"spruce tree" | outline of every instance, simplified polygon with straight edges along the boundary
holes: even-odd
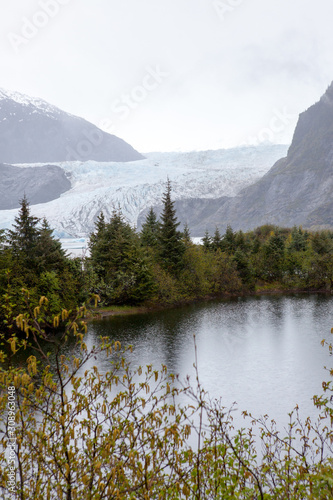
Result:
[[[274,232],[265,243],[262,249],[263,259],[262,265],[262,269],[266,272],[266,279],[272,281],[275,279],[280,279],[282,278],[285,265],[285,242],[283,237],[278,230],[275,234]]]
[[[208,230],[206,229],[204,236],[202,239],[202,243],[205,250],[211,250],[212,248],[212,239],[209,234]]]
[[[151,207],[142,226],[142,228],[140,236],[143,246],[155,248],[158,242],[159,224],[156,214],[152,206]]]
[[[106,236],[106,223],[103,211],[98,216],[95,225],[95,231],[90,234],[89,241],[88,245],[90,250],[91,255],[91,259],[94,265],[95,271],[99,274],[101,270],[104,272],[104,265],[108,255],[109,251],[109,245],[108,240]]]
[[[189,227],[187,223],[187,221],[184,226],[183,235],[183,241],[185,245],[186,249],[187,248],[192,245],[192,242]]]
[[[20,209],[18,214],[15,218],[13,226],[14,229],[8,231],[8,241],[12,250],[13,257],[29,267],[35,267],[35,254],[39,233],[38,224],[40,223],[40,219],[31,215],[30,207],[25,194],[20,203]]]
[[[212,249],[216,251],[216,250],[221,249],[222,238],[218,227],[216,227],[213,238],[212,237],[211,247]]]
[[[61,245],[60,241],[53,236],[53,231],[50,227],[46,218],[43,218],[41,228],[40,228],[36,243],[35,252],[36,265],[39,272],[50,271],[50,270],[57,271],[62,271],[68,257]]]
[[[168,178],[166,191],[163,196],[163,210],[161,216],[161,223],[159,237],[159,254],[162,266],[166,269],[172,272],[179,270],[182,265],[182,261],[185,248],[182,238],[182,233],[177,229],[180,223],[177,221],[176,212],[173,201],[171,199],[171,184]]]
[[[232,229],[232,228],[228,223],[225,234],[223,236],[221,246],[222,250],[228,253],[228,254],[232,254],[235,252],[236,248],[236,241],[235,234]]]
[[[105,231],[106,227],[105,217],[103,212],[101,212],[97,217],[97,219],[95,223],[95,232],[90,235],[90,242],[92,243],[98,239],[100,239],[103,235]]]
[[[125,220],[120,210],[113,209],[110,220],[107,224],[101,214],[96,223],[96,229],[90,238],[90,244],[91,262],[99,280],[94,289],[98,290],[101,295],[104,302],[109,304],[114,303],[138,303],[150,297],[154,290],[154,282],[152,274],[138,236],[135,231]]]
[[[301,228],[299,227],[298,229],[295,225],[292,230],[291,235],[292,238],[289,246],[289,250],[294,251],[305,251],[307,247],[307,241],[305,236]]]

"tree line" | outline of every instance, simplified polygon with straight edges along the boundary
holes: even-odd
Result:
[[[283,228],[268,224],[247,232],[234,231],[229,225],[223,235],[217,227],[214,234],[205,233],[201,244],[193,244],[187,224],[181,231],[171,196],[171,185],[168,181],[163,198],[163,210],[159,219],[151,207],[139,232],[126,221],[120,210],[114,209],[107,221],[102,211],[98,216],[89,241],[90,256],[84,259],[69,257],[55,237],[46,219],[41,220],[31,214],[28,200],[24,198],[12,229],[0,232],[0,294],[5,305],[0,312],[1,321],[8,321],[10,303],[12,319],[26,307],[22,289],[29,290],[30,297],[37,303],[41,296],[48,296],[51,313],[63,307],[72,310],[89,300],[92,295],[98,295],[102,305],[127,304],[166,305],[196,299],[269,290],[331,290],[333,283],[333,232],[329,230],[310,232],[299,227]]]
[[[243,411],[247,429],[234,429],[232,409],[223,407],[221,401],[212,400],[202,387],[197,370],[195,385],[183,384],[164,365],[160,370],[150,365],[133,368],[127,359],[127,350],[105,337],[89,350],[86,343],[85,307],[80,305],[92,296],[100,298],[104,304],[165,304],[198,297],[250,292],[268,288],[330,289],[332,284],[333,234],[329,231],[311,232],[298,228],[287,229],[267,225],[245,233],[228,228],[222,236],[217,228],[213,235],[205,234],[202,245],[193,244],[187,227],[180,231],[168,182],[163,199],[164,208],[159,221],[151,208],[140,232],[131,227],[118,209],[113,211],[109,220],[100,214],[90,238],[90,257],[84,260],[68,258],[46,221],[32,216],[25,197],[12,230],[1,233],[0,264],[1,319],[0,339],[0,489],[2,496],[15,495],[20,498],[99,499],[235,499],[282,499],[333,498],[332,470],[333,438],[332,382],[323,382],[324,395],[314,396],[314,403],[321,411],[318,421],[301,420],[297,407],[290,414],[290,422],[284,434],[279,432],[274,421],[267,416],[257,418]],[[109,365],[103,375],[93,363],[97,357]],[[8,465],[8,448],[13,452],[15,466]],[[189,403],[180,404],[179,395],[186,396]],[[323,341],[332,354],[332,343]],[[57,330],[58,335],[48,335],[50,329]]]

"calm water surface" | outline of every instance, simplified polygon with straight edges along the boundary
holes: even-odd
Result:
[[[247,409],[257,416],[267,413],[281,425],[286,425],[288,419],[287,414],[298,403],[303,416],[316,416],[317,412],[311,399],[313,395],[322,393],[321,381],[330,379],[323,366],[333,366],[333,358],[329,356],[327,348],[322,347],[320,343],[323,338],[329,339],[333,321],[333,298],[319,295],[295,295],[291,296],[262,296],[196,304],[175,309],[139,315],[107,318],[91,323],[89,327],[88,346],[98,342],[98,336],[105,335],[126,345],[134,346],[131,356],[134,366],[152,363],[156,369],[165,363],[171,372],[178,374],[182,380],[189,374],[194,385],[195,379],[193,365],[195,358],[193,334],[195,334],[198,353],[199,373],[202,385],[212,397],[222,398],[223,405],[229,407],[235,400],[240,411]],[[109,364],[100,358],[99,367],[101,371],[107,370]]]

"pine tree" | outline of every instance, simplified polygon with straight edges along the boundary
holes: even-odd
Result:
[[[187,248],[192,245],[192,241],[188,224],[187,225],[187,221],[184,226],[183,233],[183,241],[185,245],[186,249]]]
[[[171,184],[168,178],[166,190],[163,196],[163,210],[161,216],[161,221],[159,237],[159,254],[162,266],[166,269],[172,272],[179,270],[182,265],[182,261],[185,248],[182,238],[182,233],[177,229],[180,223],[177,221],[176,212],[174,207],[174,203],[171,199]]]
[[[59,240],[56,239],[53,235],[53,231],[50,227],[46,218],[43,218],[41,228],[40,228],[36,243],[35,252],[36,265],[39,272],[54,270],[52,271],[62,271],[68,257],[66,253],[63,249]]]
[[[225,234],[223,236],[222,240],[222,244],[221,246],[223,251],[227,252],[228,254],[232,254],[235,252],[236,248],[236,241],[235,234],[232,229],[230,225],[228,223]]]
[[[152,206],[151,207],[142,226],[141,234],[140,235],[141,241],[144,246],[155,248],[158,244],[159,224],[156,214]]]
[[[108,240],[106,236],[106,223],[103,211],[98,216],[95,225],[95,231],[90,234],[89,241],[88,245],[90,250],[91,256],[96,272],[99,273],[99,271],[103,269],[103,266],[107,258],[109,251],[109,245]]]
[[[216,250],[221,249],[222,238],[219,230],[217,226],[216,228],[211,243],[211,248],[216,251]]]
[[[39,233],[38,224],[40,223],[40,219],[31,215],[30,207],[25,194],[23,198],[20,202],[21,206],[18,214],[15,218],[15,222],[13,225],[13,229],[8,231],[8,241],[11,247],[13,256],[16,259],[20,260],[25,266],[35,266],[35,254]]]
[[[208,230],[206,229],[204,236],[202,239],[202,243],[205,250],[211,250],[212,248],[212,239],[209,234]]]
[[[305,251],[307,247],[307,241],[305,235],[300,227],[298,228],[294,226],[291,233],[291,241],[288,249],[291,251]]]
[[[120,210],[113,209],[109,223],[105,223],[104,216],[100,216],[96,223],[96,231],[90,236],[90,244],[91,262],[96,273],[100,281],[96,284],[95,289],[100,287],[100,293],[105,303],[138,303],[150,297],[154,289],[154,282],[153,277],[138,236],[135,231],[124,218]]]
[[[95,232],[90,235],[90,242],[94,242],[95,240],[100,239],[103,235],[105,231],[106,227],[105,217],[103,212],[101,212],[97,217],[97,219],[95,223]]]
[[[107,274],[111,276],[116,270],[120,263],[121,257],[124,252],[123,247],[128,244],[128,240],[132,235],[133,230],[126,222],[121,214],[120,210],[113,209],[110,219],[110,221],[106,224],[103,212],[99,215],[95,224],[95,232],[90,235],[89,248],[90,248],[91,258],[96,271],[101,277],[105,277]]]
[[[282,277],[285,265],[285,242],[283,237],[278,230],[277,232],[272,234],[262,248],[263,259],[262,266],[263,271],[266,272],[267,280],[281,279]]]

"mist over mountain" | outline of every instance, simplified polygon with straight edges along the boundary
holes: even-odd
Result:
[[[65,112],[41,99],[31,97],[15,92],[11,92],[0,88],[0,163],[50,163],[68,161],[84,161],[93,160],[103,162],[111,161],[124,162],[139,160],[144,157],[123,140],[107,133],[85,120]]]
[[[307,110],[300,114],[291,145],[285,158],[278,160],[268,172],[259,180],[238,193],[234,198],[224,197],[213,200],[182,200],[177,203],[178,216],[183,222],[187,221],[194,236],[201,236],[207,228],[212,233],[217,226],[223,231],[229,223],[233,229],[248,230],[267,223],[288,227],[302,225],[307,228],[333,228],[333,82],[321,99]]]

